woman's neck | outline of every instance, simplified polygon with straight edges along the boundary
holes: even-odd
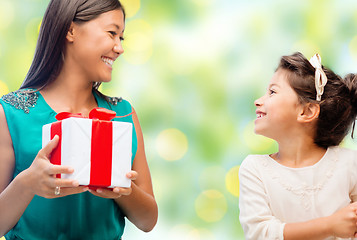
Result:
[[[76,79],[76,76],[74,75],[63,74],[63,70],[62,73],[50,84],[40,91],[42,95],[53,110],[57,112],[64,112],[81,113],[86,116],[88,115],[89,111],[95,107],[97,107],[97,103],[93,95],[92,90],[92,83],[88,81],[86,82],[81,79]]]

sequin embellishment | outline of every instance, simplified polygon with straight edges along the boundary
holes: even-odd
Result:
[[[22,110],[26,113],[28,114],[30,109],[29,108],[33,107],[36,105],[38,98],[38,93],[34,92],[31,90],[25,89],[21,89],[7,94],[1,97],[2,100],[7,103],[13,106],[17,109],[21,109]]]
[[[111,103],[113,105],[117,105],[117,103],[122,101],[122,100],[121,96],[120,98],[116,97],[108,97],[107,99],[109,103]]]

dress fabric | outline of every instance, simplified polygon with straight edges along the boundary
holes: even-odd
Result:
[[[29,239],[40,240],[57,239],[61,240],[72,239],[120,239],[123,233],[125,224],[124,215],[114,200],[97,197],[88,192],[82,193],[54,199],[47,199],[36,195],[33,199],[16,225],[5,235],[6,240],[17,239]],[[10,134],[12,139],[15,156],[15,167],[13,176],[14,178],[22,171],[26,169],[30,166],[41,147],[42,141],[42,126],[56,121],[55,117],[57,113],[48,105],[42,95],[38,92],[29,91],[27,89],[16,91],[3,96],[0,100],[0,103],[4,110]],[[109,103],[93,91],[98,107],[106,108],[116,112],[117,116],[122,116],[132,113],[132,108],[130,103],[124,100],[116,98],[109,98]],[[132,154],[132,162],[134,160],[137,148],[137,139],[134,124],[133,127]],[[133,123],[132,115],[122,118],[117,118],[113,120]]]
[[[240,193],[239,197],[240,221],[244,231],[245,236],[247,240],[266,239],[282,240],[284,227],[286,223],[302,222],[321,217],[329,216],[338,210],[357,200],[357,152],[353,150],[337,147],[329,147],[321,160],[312,166],[300,168],[292,168],[284,166],[280,164],[268,155],[249,155],[242,163],[239,171]],[[339,238],[329,237],[328,239],[341,239]]]

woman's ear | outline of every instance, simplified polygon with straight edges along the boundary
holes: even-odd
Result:
[[[66,38],[68,42],[73,42],[74,40],[75,30],[75,26],[73,22],[72,22],[68,31],[67,34]]]
[[[302,123],[306,123],[311,122],[318,118],[320,111],[320,105],[315,103],[307,103],[303,105],[300,112],[298,116],[298,121]]]

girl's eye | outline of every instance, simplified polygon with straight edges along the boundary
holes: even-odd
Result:
[[[120,37],[120,41],[124,41],[124,37]]]
[[[276,93],[273,89],[270,89],[269,91],[269,95],[272,95]]]

